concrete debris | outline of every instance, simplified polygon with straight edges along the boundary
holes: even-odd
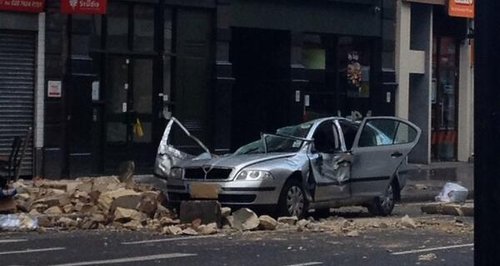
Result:
[[[267,215],[261,215],[259,218],[259,228],[263,230],[275,230],[278,223],[275,219]]]
[[[359,236],[359,231],[355,230],[351,231],[349,231],[346,235],[350,237],[355,237]]]
[[[202,235],[207,235],[216,234],[218,231],[217,224],[215,223],[211,223],[206,225],[201,225],[197,228],[197,232],[198,232]]]
[[[221,215],[224,219],[225,218],[231,215],[231,211],[232,211],[230,207],[222,207],[221,210]]]
[[[191,228],[187,228],[183,230],[182,230],[181,234],[186,235],[190,235],[194,236],[199,234],[198,233],[195,229]]]
[[[232,228],[239,230],[245,231],[257,229],[260,223],[260,221],[257,215],[251,210],[247,208],[242,208],[232,213],[234,214],[231,216],[234,218]]]
[[[430,203],[422,206],[421,207],[422,212],[429,214],[439,214],[459,216],[474,216],[474,203],[455,204],[457,203]]]
[[[62,214],[62,211],[60,207],[58,206],[53,206],[49,208],[44,211],[44,214],[55,215]]]
[[[279,222],[277,223],[282,223],[290,225],[295,225],[297,223],[298,219],[296,216],[292,216],[290,217],[279,217],[277,221]]]
[[[437,255],[434,253],[428,253],[430,254],[419,255],[418,260],[421,261],[431,261],[437,259]]]
[[[171,235],[178,235],[182,233],[183,229],[178,226],[171,225],[173,226],[169,226],[163,227],[162,232],[162,234]]]
[[[401,225],[405,227],[413,229],[417,228],[417,225],[415,221],[407,215],[406,215],[402,218],[401,219]]]
[[[146,221],[147,217],[146,214],[140,212],[134,209],[129,209],[118,207],[117,207],[114,213],[114,221],[125,223],[130,222],[128,221],[134,220],[142,222]]]
[[[73,180],[46,180],[35,177],[30,183],[20,179],[9,185],[18,191],[16,196],[0,200],[0,212],[26,214],[38,220],[41,227],[58,227],[64,229],[96,229],[110,227],[132,230],[140,230],[146,228],[161,232],[163,226],[180,224],[175,213],[163,206],[166,198],[162,192],[144,184],[136,184],[129,178],[123,179],[128,183],[122,182],[115,176],[104,176],[100,177],[86,177]]]
[[[453,233],[471,233],[475,227],[464,216],[473,215],[473,203],[458,204],[446,203],[433,203],[422,206],[422,212],[457,215],[451,220],[438,220],[395,216],[346,219],[340,216],[325,217],[317,220],[312,216],[300,220],[295,217],[284,217],[274,218],[268,215],[257,216],[251,209],[244,208],[234,211],[227,207],[221,207],[220,203],[214,200],[185,201],[180,204],[179,213],[164,206],[167,200],[163,193],[149,185],[136,183],[127,177],[128,183],[121,182],[117,176],[107,176],[94,178],[85,177],[74,180],[62,180],[54,181],[37,179],[32,182],[26,182],[21,179],[10,185],[19,192],[14,197],[2,199],[0,203],[0,213],[14,213],[9,217],[0,215],[9,230],[38,230],[42,232],[47,228],[52,227],[63,230],[84,229],[148,230],[167,235],[208,235],[220,233],[241,233],[235,231],[274,230],[289,232],[321,232],[348,237],[357,237],[370,230],[374,231],[387,229],[416,230],[420,228],[431,228]]]
[[[305,231],[307,227],[311,222],[311,221],[303,219],[302,219],[298,221],[297,222],[296,224],[298,228],[296,229],[299,231]]]
[[[77,226],[78,224],[78,222],[77,221],[67,217],[62,217],[58,219],[56,223],[57,225],[62,227],[65,228],[73,228]]]

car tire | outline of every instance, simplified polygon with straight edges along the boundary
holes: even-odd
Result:
[[[379,216],[387,216],[391,214],[393,210],[395,205],[395,201],[398,187],[397,187],[395,182],[391,182],[391,183],[387,188],[383,195],[375,198],[373,202],[367,206],[368,210],[372,215]]]
[[[299,181],[294,179],[291,179],[286,182],[281,191],[278,203],[277,213],[278,217],[281,216],[295,216],[299,219],[304,218],[306,213],[308,212],[308,207],[309,205],[302,185]]]

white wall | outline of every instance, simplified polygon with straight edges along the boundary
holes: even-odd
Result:
[[[473,72],[474,70],[471,56],[472,44],[471,46],[467,40],[461,44],[460,49],[459,89],[458,94],[459,97],[458,102],[458,146],[457,157],[458,161],[468,161],[473,152],[474,127],[473,123],[474,119],[474,91]]]

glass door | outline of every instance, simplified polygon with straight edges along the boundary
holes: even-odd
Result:
[[[431,152],[433,161],[452,161],[456,160],[457,133],[458,120],[457,122],[458,73],[458,51],[456,39],[452,37],[438,36],[434,38],[432,93],[431,97],[432,103],[432,129]]]
[[[137,168],[143,168],[153,164],[154,158],[153,136],[152,132],[153,116],[153,60],[148,58],[136,58],[124,56],[109,56],[107,62],[106,88],[105,119],[105,169],[116,169],[119,163],[129,160],[133,160]]]

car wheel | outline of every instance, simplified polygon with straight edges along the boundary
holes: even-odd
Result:
[[[285,184],[280,194],[278,205],[278,216],[295,216],[300,219],[304,217],[308,210],[308,202],[305,195],[304,190],[301,184],[296,180],[288,180]]]
[[[387,216],[391,214],[393,209],[395,205],[395,201],[397,190],[398,189],[395,184],[395,182],[392,182],[388,187],[382,196],[380,196],[374,199],[374,202],[368,205],[368,211],[372,214],[378,216]]]

